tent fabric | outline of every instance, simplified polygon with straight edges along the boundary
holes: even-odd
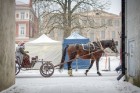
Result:
[[[32,41],[28,42],[25,43],[25,50],[28,51],[29,51],[30,58],[33,57],[38,56],[39,60],[41,61],[42,60],[46,61],[50,61],[55,65],[60,63],[62,52],[62,43],[60,41],[56,41],[51,39],[44,34],[42,35],[38,38]],[[35,68],[39,69],[39,65],[40,67],[41,64],[41,62],[40,62],[36,64],[40,64],[35,66]]]
[[[42,35],[38,38],[32,41],[26,43],[55,43],[60,41],[58,41],[52,40],[52,39],[48,37],[44,34]]]
[[[73,33],[68,37],[65,39],[88,39],[84,37],[75,32]]]
[[[44,33],[43,35],[42,35],[38,38],[32,41],[26,42],[26,44],[31,45],[46,45],[49,44],[47,45],[60,43],[62,42],[53,40],[45,35]]]
[[[71,35],[63,40],[63,50],[67,45],[72,44],[85,44],[89,42],[89,39],[82,36],[77,33],[72,33]],[[80,69],[84,69],[88,67],[90,63],[90,61],[88,60],[83,59],[79,59],[74,61],[73,60],[72,67],[74,69],[78,69],[76,68]],[[66,62],[70,59],[68,59],[68,55],[66,54],[65,62],[66,60]],[[65,63],[64,67],[66,70],[67,66]]]
[[[89,42],[89,39],[82,36],[77,33],[72,33],[71,35],[63,40],[63,48],[67,47],[66,46],[66,45],[73,44],[85,44]]]
[[[39,61],[43,61],[41,60],[46,61],[52,61],[50,62],[54,65],[60,64],[61,59],[62,55],[62,44],[56,44],[58,45],[55,45],[51,46],[53,45],[50,46],[46,45],[48,46],[44,45],[40,46],[36,46],[32,45],[34,46],[28,45],[26,45],[25,48],[26,51],[29,51],[28,55],[29,53],[30,56],[30,60],[32,56],[33,57],[38,56],[39,60]],[[40,62],[37,62],[37,65],[34,65],[36,66],[34,67],[39,69],[42,63]]]

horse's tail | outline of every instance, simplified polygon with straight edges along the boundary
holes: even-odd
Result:
[[[66,52],[66,51],[69,46],[68,44],[64,49],[62,55],[60,66],[60,71],[64,66],[64,64],[63,64],[65,60]]]

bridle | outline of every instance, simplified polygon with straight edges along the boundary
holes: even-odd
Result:
[[[110,49],[115,50],[116,53],[117,51],[114,41],[113,42],[112,40]]]

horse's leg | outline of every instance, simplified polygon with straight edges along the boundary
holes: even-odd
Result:
[[[69,62],[67,63],[68,67],[68,72],[69,76],[73,76],[72,73],[72,67],[71,66],[72,62],[75,58],[77,53],[76,52],[72,52],[70,56],[69,57]]]
[[[99,71],[99,60],[101,58],[98,58],[97,60],[96,58],[96,63],[97,73],[100,77],[101,75],[101,73]]]
[[[87,77],[87,74],[91,67],[93,66],[94,60],[91,60],[91,62],[89,67],[86,71],[85,74]]]
[[[71,65],[72,61],[70,61],[67,63],[68,67],[68,74],[69,76],[73,76],[72,73],[72,69]]]

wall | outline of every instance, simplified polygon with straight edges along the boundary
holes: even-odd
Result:
[[[0,91],[1,91],[8,88],[14,84],[15,82],[15,55],[14,51],[15,41],[15,0],[0,0]]]
[[[127,41],[126,48],[127,46],[126,50],[128,54],[127,57],[127,69],[128,67],[127,72],[128,80],[133,83],[133,84],[139,86],[140,88],[140,48],[139,50],[140,46],[140,7],[139,3],[140,5],[140,0],[126,0],[126,27]]]

